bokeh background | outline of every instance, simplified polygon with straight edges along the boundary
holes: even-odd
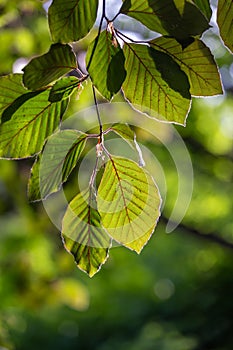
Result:
[[[29,204],[27,197],[27,183],[33,160],[12,161],[0,160],[0,349],[17,350],[64,349],[97,350],[231,350],[233,345],[233,222],[232,218],[233,204],[233,58],[221,43],[214,28],[203,36],[210,47],[219,65],[224,87],[224,95],[213,98],[195,99],[185,128],[179,126],[175,127],[184,140],[192,160],[194,172],[194,189],[191,203],[181,224],[173,233],[167,234],[165,228],[177,194],[177,172],[169,154],[164,146],[148,134],[138,130],[138,140],[152,151],[163,167],[167,182],[167,195],[162,217],[152,238],[140,256],[122,247],[112,249],[109,260],[92,280],[76,268],[72,258],[63,248],[59,231],[51,222],[41,203]],[[18,72],[33,55],[45,53],[51,45],[45,10],[41,1],[23,0],[0,0],[0,75]],[[66,117],[94,103],[87,84],[79,97],[75,96]],[[96,34],[94,30],[88,37],[75,46],[81,66],[89,40]],[[73,196],[77,170],[66,187],[67,196]],[[132,21],[127,25],[124,21],[124,30],[137,30],[136,24]],[[140,26],[138,35],[151,35]],[[80,121],[80,129],[86,128],[85,122]],[[122,101],[120,95],[115,100]]]

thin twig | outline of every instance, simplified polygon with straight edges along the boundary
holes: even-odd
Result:
[[[105,10],[106,12],[106,7],[105,0],[103,0],[103,8],[102,15],[100,21],[97,37],[95,41],[95,43],[92,51],[91,56],[86,68],[87,70],[88,71],[90,67],[95,51],[98,43],[101,32],[104,19],[106,19]]]
[[[103,128],[101,119],[98,106],[98,102],[97,99],[94,85],[92,85],[93,94],[94,98],[94,102],[95,104],[96,110],[99,126],[99,132],[100,130],[99,135],[100,143],[103,143]]]
[[[125,38],[126,39],[131,42],[137,44],[149,44],[149,42],[145,40],[135,40],[129,37],[121,32],[117,29],[115,27],[115,32],[118,37],[125,42]]]

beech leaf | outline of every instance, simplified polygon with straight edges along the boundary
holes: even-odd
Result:
[[[233,4],[232,0],[219,0],[218,3],[217,17],[217,21],[219,26],[220,34],[223,40],[225,45],[229,48],[232,53],[233,51]]]
[[[123,52],[118,43],[113,44],[112,35],[107,31],[103,31],[89,46],[87,53],[86,60],[87,68],[93,82],[93,83],[99,91],[106,99],[110,100],[114,94],[118,92],[121,87],[126,75],[124,67],[124,62],[125,60]]]
[[[97,16],[98,0],[53,0],[53,1],[49,9],[48,15],[49,25],[51,33],[52,38],[54,42],[60,42],[67,43],[77,41],[86,36],[94,24]]]
[[[160,208],[161,200],[159,192],[151,176],[143,168],[138,166],[134,161],[120,157],[111,157],[105,166],[105,170],[98,189],[97,200],[98,210],[100,214],[102,224],[112,238],[121,244],[139,253],[152,235],[160,215]]]
[[[145,45],[131,44],[124,44],[124,52],[126,60],[125,64],[125,68],[128,73],[123,85],[123,91],[126,98],[136,109],[158,119],[175,123],[184,124],[191,105],[190,86],[187,75],[182,71],[177,63],[168,55]]]
[[[75,130],[62,130],[52,135],[48,140],[45,146],[42,154],[40,154],[33,166],[31,172],[31,176],[29,180],[28,191],[29,200],[34,201],[44,199],[50,194],[59,190],[61,186],[68,178],[78,161],[85,146],[87,135]]]
[[[67,105],[66,101],[55,103],[48,102],[49,92],[48,90],[43,91],[31,92],[25,89],[22,84],[22,75],[18,75],[0,78],[0,83],[7,81],[8,83],[8,87],[2,95],[2,104],[0,96],[0,106],[2,106],[3,113],[2,111],[0,130],[0,157],[4,158],[13,159],[27,158],[33,156],[41,151],[45,141],[59,126],[63,115],[66,109]]]
[[[93,193],[91,188],[90,188],[78,194],[70,203],[63,219],[62,234],[64,245],[68,252],[72,254],[78,267],[85,272],[91,277],[98,271],[108,258],[109,249],[111,245],[111,238],[110,238],[101,224],[100,215],[96,207],[96,203],[95,194]]]
[[[187,75],[189,79],[190,87],[190,93],[194,96],[212,96],[218,94],[222,94],[222,87],[220,77],[214,58],[211,53],[210,49],[199,39],[195,39],[190,45],[185,48],[182,47],[176,40],[171,38],[160,37],[155,39],[150,42],[150,46],[157,50],[159,50],[171,56],[172,59],[174,59],[180,67]]]
[[[52,44],[49,50],[46,54],[34,58],[23,68],[24,74],[23,78],[23,82],[26,87],[31,90],[36,90],[46,86],[64,75],[72,70],[77,68],[76,58],[71,46],[67,45],[57,44]]]

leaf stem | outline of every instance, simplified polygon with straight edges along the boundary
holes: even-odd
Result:
[[[94,101],[96,109],[97,116],[99,125],[99,143],[102,144],[103,142],[103,127],[99,111],[97,99],[94,85],[92,84],[93,95],[94,97]]]
[[[105,18],[106,18],[106,0],[103,0],[103,6],[102,17]]]
[[[96,157],[96,160],[94,168],[90,179],[89,184],[90,188],[94,189],[94,183],[96,178],[98,167],[98,163],[99,159],[100,158]]]
[[[115,32],[118,37],[125,42],[125,38],[126,39],[131,42],[133,43],[140,44],[149,44],[149,42],[145,40],[134,40],[121,32],[115,28]]]

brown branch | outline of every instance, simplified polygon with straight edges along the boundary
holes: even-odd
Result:
[[[191,235],[197,238],[203,239],[210,242],[217,244],[222,247],[225,248],[229,248],[227,249],[233,250],[233,243],[229,242],[222,238],[218,232],[213,232],[206,234],[203,233],[196,229],[197,228],[190,227],[187,225],[183,223],[180,223],[178,226],[179,231],[182,233],[186,234]],[[162,216],[160,219],[161,222],[165,224],[169,223],[168,222],[168,220],[166,217]]]

